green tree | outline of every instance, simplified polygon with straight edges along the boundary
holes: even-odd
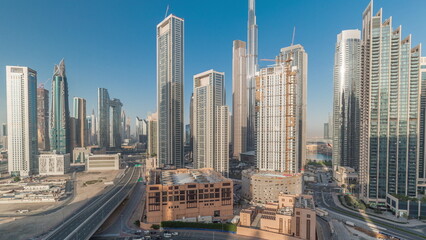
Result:
[[[140,220],[137,220],[133,223],[138,227],[140,227]]]
[[[14,178],[14,182],[18,182],[22,180],[21,179],[19,176],[17,176]]]

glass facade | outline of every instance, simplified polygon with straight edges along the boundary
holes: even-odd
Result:
[[[420,139],[422,135],[420,125],[423,121],[420,109],[421,97],[420,59],[421,53],[420,45],[412,48],[411,43],[411,36],[401,38],[401,27],[392,30],[392,18],[382,21],[382,11],[380,10],[375,16],[371,15],[372,2],[364,13],[363,30],[364,35],[363,44],[363,69],[361,106],[366,108],[362,118],[361,127],[362,136],[361,143],[367,143],[361,150],[362,171],[361,176],[361,195],[367,202],[384,203],[387,194],[399,194],[413,197],[417,197],[417,180],[419,156],[424,144]]]
[[[334,89],[333,112],[333,137],[333,167],[335,170],[339,166],[345,166],[354,168],[355,170],[359,169],[358,157],[359,151],[359,95],[361,63],[361,34],[359,30],[345,30],[337,36],[337,40],[335,52],[334,75]]]
[[[65,72],[65,64],[63,59],[59,64],[54,67],[54,73],[52,81],[52,95],[51,118],[51,150],[56,152],[58,154],[65,154],[71,152],[70,123],[70,118],[68,96],[68,87],[67,78]]]

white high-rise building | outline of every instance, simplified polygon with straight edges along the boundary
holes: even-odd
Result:
[[[158,158],[160,165],[173,165],[179,168],[184,166],[184,160],[183,156],[184,146],[183,135],[184,137],[183,117],[184,111],[183,107],[184,67],[184,19],[170,15],[157,25],[157,92],[158,124]]]
[[[277,57],[278,62],[275,66],[264,68],[260,70],[256,79],[257,123],[257,167],[261,170],[294,173],[300,172],[304,165],[306,152],[305,146],[306,136],[306,98],[307,76],[307,55],[301,45],[296,45],[281,49],[280,55]]]
[[[352,167],[358,171],[359,147],[359,102],[360,83],[361,71],[361,32],[358,30],[346,30],[338,34],[335,51],[334,76],[334,89],[333,112],[333,124],[329,121],[328,125],[333,135],[329,134],[333,141],[333,167],[336,171],[338,166]]]
[[[300,172],[303,168],[305,164],[306,156],[306,120],[307,112],[306,114],[307,102],[307,90],[308,68],[308,55],[304,49],[303,45],[298,44],[283,48],[282,48],[278,57],[276,58],[283,64],[287,60],[291,59],[290,63],[291,69],[295,73],[293,86],[295,90],[290,92],[294,95],[294,102],[291,102],[291,105],[295,107],[296,114],[294,117],[295,123],[292,123],[295,127],[296,134],[295,139],[295,145],[297,149],[297,152],[295,157],[297,162],[297,168],[296,172]]]
[[[193,120],[194,138],[194,148],[193,152],[194,168],[212,168],[228,177],[229,167],[229,111],[227,106],[224,106],[225,102],[224,73],[217,72],[212,69],[194,76]]]
[[[38,172],[37,152],[38,148],[37,133],[37,72],[27,67],[15,66],[6,66],[6,83],[7,103],[8,149],[8,170],[11,175],[23,176],[27,176]]]

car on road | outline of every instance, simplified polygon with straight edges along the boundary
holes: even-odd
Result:
[[[149,230],[145,230],[144,233],[145,234],[149,234],[151,232]]]
[[[177,236],[178,234],[178,232],[173,232],[172,235]]]
[[[170,238],[173,236],[169,233],[165,233],[164,236],[166,238]]]

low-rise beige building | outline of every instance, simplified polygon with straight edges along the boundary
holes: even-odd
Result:
[[[347,187],[351,185],[352,184],[357,184],[358,182],[358,174],[353,168],[349,167],[338,166],[337,170],[335,173],[336,183],[337,181],[338,186],[342,186],[343,184]]]
[[[39,167],[38,165],[40,175],[62,175],[68,173],[68,172],[70,168],[70,154],[43,153],[43,154],[38,155],[38,159]]]
[[[146,175],[148,175],[151,170],[155,170],[155,169],[159,168],[158,158],[156,157],[150,157],[145,159],[145,167]]]
[[[158,223],[162,221],[171,221],[208,216],[218,219],[229,219],[233,217],[233,184],[232,180],[224,177],[219,173],[210,168],[205,168],[201,169],[151,170],[148,178],[146,190],[146,223]]]
[[[289,194],[303,194],[303,174],[287,174],[278,172],[268,171],[261,171],[250,169],[242,171],[242,193],[244,198],[252,201],[256,203],[265,203],[278,201],[277,200],[280,193]]]
[[[237,228],[237,234],[254,237],[264,236],[265,237],[269,236],[272,239],[299,239],[316,240],[316,215],[313,197],[310,195],[291,195],[281,193],[278,197],[278,203],[268,203],[261,208],[259,207],[251,207],[247,209],[243,209],[240,213],[240,222]]]
[[[86,171],[98,171],[115,170],[119,170],[119,162],[120,154],[100,154],[98,155],[92,155],[88,157],[88,161],[86,163]]]

